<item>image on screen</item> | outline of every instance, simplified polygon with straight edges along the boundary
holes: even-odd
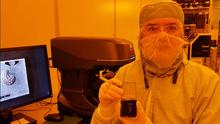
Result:
[[[27,95],[29,94],[29,90],[26,67],[25,58],[20,58],[22,59],[15,59],[3,61],[0,61],[0,69],[1,73],[0,84],[0,102],[1,102],[15,98]]]

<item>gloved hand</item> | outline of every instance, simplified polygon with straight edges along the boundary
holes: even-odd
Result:
[[[104,115],[106,116],[110,116],[115,109],[115,104],[120,101],[123,94],[123,89],[121,88],[122,84],[123,83],[119,80],[115,78],[113,78],[109,80],[102,84],[99,90],[99,99],[100,103],[99,104],[99,108],[100,112],[99,113],[104,116]]]
[[[119,104],[117,105],[117,109],[116,109],[117,111],[117,115],[120,121],[124,124],[152,124],[151,120],[149,119],[145,113],[143,108],[140,102],[138,100],[136,103],[137,113],[136,117],[132,118],[133,117],[122,117],[120,116],[120,112],[121,104]]]

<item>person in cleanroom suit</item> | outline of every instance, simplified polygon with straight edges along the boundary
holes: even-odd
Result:
[[[184,34],[183,32],[184,16],[183,10],[176,2],[165,0],[162,2],[153,2],[143,7],[140,13],[139,23],[140,27],[140,38],[138,42],[140,53],[140,59],[121,67],[118,71],[115,77],[110,80],[103,83],[100,88],[99,93],[99,98],[100,102],[93,114],[91,124],[220,124],[220,87],[218,75],[210,69],[202,65],[187,60],[184,53],[184,47],[187,45],[183,38]],[[124,117],[120,116],[120,112],[121,102],[120,102],[125,94],[123,87],[127,82],[135,82],[137,86],[130,89],[136,91],[136,106],[137,113],[135,117]]]

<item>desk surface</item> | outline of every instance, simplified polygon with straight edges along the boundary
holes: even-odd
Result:
[[[55,113],[59,112],[57,110],[57,104],[49,105],[42,105],[41,103],[37,102],[26,106],[21,107],[17,109],[16,109],[14,113],[16,114],[18,112],[26,115],[32,118],[37,120],[37,124],[78,124],[82,119],[80,117],[74,116],[64,116],[64,120],[60,122],[51,122],[44,120],[44,115],[49,114]]]

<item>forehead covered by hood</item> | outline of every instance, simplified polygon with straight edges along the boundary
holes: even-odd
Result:
[[[183,24],[184,24],[184,14],[182,9],[179,4],[173,1],[169,0],[148,0],[144,2],[144,5],[142,9],[141,10],[139,18],[139,26],[142,27],[144,23],[144,22],[148,21],[152,19],[161,18],[174,18],[178,20]]]

